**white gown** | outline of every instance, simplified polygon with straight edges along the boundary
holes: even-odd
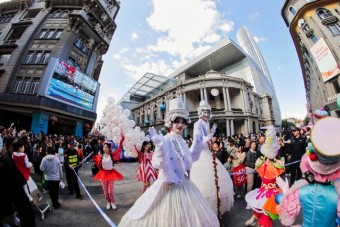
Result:
[[[192,181],[185,174],[191,167],[192,161],[196,161],[199,157],[201,150],[202,142],[195,145],[195,141],[190,150],[184,140],[179,136],[170,133],[165,136],[163,144],[157,146],[152,159],[152,163],[155,168],[159,169],[159,177],[141,196],[124,216],[118,226],[145,227],[208,227],[220,227],[219,222],[216,215],[198,189]]]
[[[190,178],[195,184],[199,189],[217,215],[217,198],[213,165],[212,161],[213,161],[211,152],[208,147],[205,142],[200,157],[198,161],[194,162],[190,174]],[[220,161],[216,158],[219,181],[221,206],[220,207],[220,214],[224,214],[225,212],[230,210],[234,202],[234,198],[233,183],[229,174]],[[209,127],[208,123],[204,122],[203,120],[199,119],[194,126],[194,133],[197,130],[201,130],[201,132],[204,136],[208,136]]]

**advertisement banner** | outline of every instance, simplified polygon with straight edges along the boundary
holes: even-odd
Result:
[[[49,81],[46,81],[46,86],[47,88],[44,95],[64,102],[70,104],[86,109],[94,111],[94,106],[98,82],[83,73],[79,71],[73,66],[59,59],[54,58],[50,63],[48,73],[52,74]]]
[[[320,38],[311,48],[310,50],[316,62],[320,72],[322,75],[323,81],[325,82],[332,78],[340,73],[340,69],[334,57],[327,44],[323,38]]]
[[[237,166],[232,169],[233,177],[234,186],[240,186],[246,183],[247,181],[246,166],[243,164]]]

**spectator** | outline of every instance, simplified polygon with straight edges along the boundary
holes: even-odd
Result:
[[[46,183],[49,190],[49,195],[53,205],[54,209],[58,209],[61,205],[59,201],[58,202],[59,194],[59,186],[60,182],[63,177],[63,173],[61,164],[59,158],[56,156],[55,151],[52,147],[48,147],[47,150],[47,155],[43,158],[40,166],[40,170],[44,173]]]

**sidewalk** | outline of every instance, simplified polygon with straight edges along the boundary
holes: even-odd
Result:
[[[138,197],[142,194],[142,183],[136,181],[135,177],[139,163],[122,163],[124,162],[115,165],[116,170],[124,175],[124,180],[115,182],[114,188],[115,202],[118,208],[117,210],[106,210],[106,203],[101,186],[100,181],[95,181],[94,182],[90,164],[83,164],[83,168],[79,170],[79,175],[87,189],[93,198],[98,204],[109,218],[117,225],[120,221],[122,217],[133,204]],[[109,225],[100,214],[85,192],[81,185],[80,186],[82,195],[85,195],[82,201],[70,195],[69,196],[67,187],[60,190],[60,195],[59,199],[62,205],[59,209],[55,210],[52,207],[52,212],[47,212],[44,220],[39,220],[40,216],[37,214],[36,227],[43,226],[96,226],[101,227]],[[32,176],[40,189],[40,184],[38,183],[37,176]],[[47,201],[50,201],[48,193],[43,195]],[[66,180],[64,180],[64,181],[66,185]]]

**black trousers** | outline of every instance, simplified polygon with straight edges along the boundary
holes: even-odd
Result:
[[[295,181],[301,179],[302,177],[302,173],[300,167],[300,163],[295,163],[297,164],[290,165],[290,170],[291,174],[290,179],[290,185],[293,185]]]
[[[59,190],[59,185],[60,181],[54,181],[46,180],[47,186],[49,190],[49,195],[51,200],[54,207],[57,206],[58,206]]]
[[[67,166],[67,168],[65,165],[65,171],[66,175],[67,183],[70,193],[74,193],[75,191],[76,196],[80,196],[80,190],[78,182],[78,179],[74,171]],[[78,169],[75,169],[75,170],[78,175]]]

